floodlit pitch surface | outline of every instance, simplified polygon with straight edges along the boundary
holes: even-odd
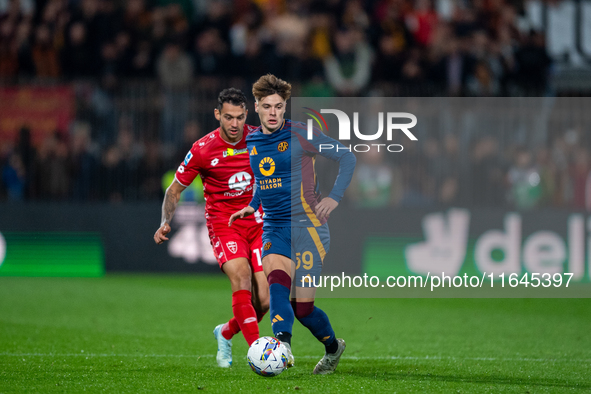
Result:
[[[566,392],[591,390],[591,299],[322,299],[317,303],[329,313],[335,332],[347,340],[347,349],[336,373],[329,376],[315,376],[311,373],[324,348],[296,322],[293,343],[296,367],[275,378],[263,378],[250,371],[246,361],[247,346],[241,334],[234,338],[234,366],[226,371],[215,365],[216,344],[212,333],[213,327],[231,317],[229,282],[223,277],[110,275],[99,279],[50,278],[0,278],[0,392],[185,392],[202,390],[206,392],[358,392]],[[261,335],[271,335],[268,315],[261,324]]]

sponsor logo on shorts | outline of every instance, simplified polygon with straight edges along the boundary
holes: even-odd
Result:
[[[228,249],[229,249],[232,254],[235,254],[237,252],[238,246],[237,248],[237,243],[234,241],[228,241],[226,245]]]
[[[283,141],[278,144],[278,150],[281,152],[285,152],[288,148],[289,144],[287,143],[289,142]]]
[[[272,244],[271,242],[267,242],[266,244],[265,242],[264,249],[265,251],[269,250],[271,248]]]

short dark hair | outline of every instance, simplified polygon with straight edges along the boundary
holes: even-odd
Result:
[[[258,101],[266,97],[274,94],[278,94],[282,99],[286,101],[290,98],[291,94],[291,84],[271,74],[267,74],[259,78],[259,80],[253,84],[253,89],[252,89],[254,97]]]
[[[245,94],[241,90],[234,88],[228,88],[221,91],[218,97],[218,103],[217,108],[220,112],[224,103],[229,103],[236,106],[240,106],[246,108],[247,100]]]

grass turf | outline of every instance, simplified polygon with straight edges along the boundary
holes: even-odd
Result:
[[[0,278],[0,392],[193,392],[338,392],[545,392],[591,391],[591,301],[587,299],[319,299],[317,304],[328,312],[337,335],[346,339],[347,349],[336,373],[329,376],[315,376],[310,373],[323,353],[323,346],[296,322],[292,344],[297,366],[274,378],[262,378],[251,372],[245,360],[247,346],[241,334],[234,339],[234,366],[228,370],[219,369],[215,363],[216,344],[212,334],[213,327],[231,316],[229,281],[221,276],[110,275],[99,279],[29,278]],[[266,318],[261,324],[261,335],[271,335],[270,321]]]

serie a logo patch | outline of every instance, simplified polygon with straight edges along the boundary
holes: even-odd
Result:
[[[271,242],[267,242],[266,244],[265,242],[264,249],[265,251],[269,250],[272,245],[272,243]]]
[[[289,145],[288,142],[284,141],[278,144],[278,150],[281,152],[285,152],[287,150]]]

